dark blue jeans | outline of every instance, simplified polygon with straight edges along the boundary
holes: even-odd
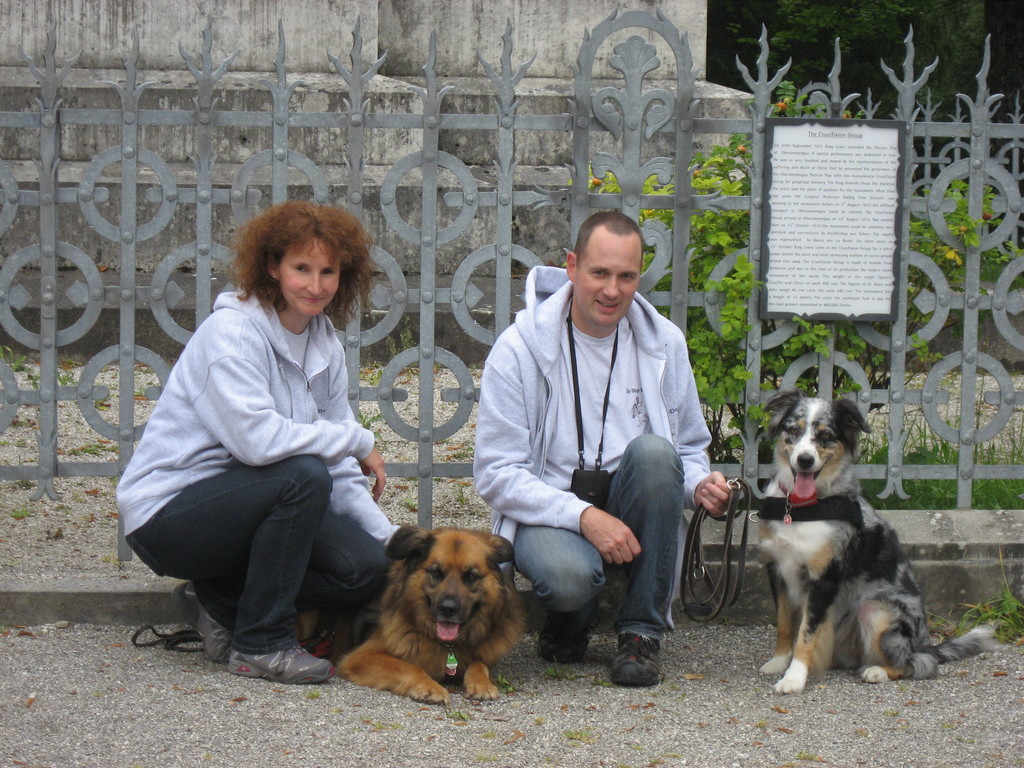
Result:
[[[606,511],[624,521],[637,537],[642,550],[639,556],[624,566],[628,579],[626,594],[615,621],[615,630],[660,639],[667,626],[667,618],[676,578],[674,567],[682,515],[684,480],[682,464],[672,444],[667,439],[647,434],[634,439],[627,447],[611,485]],[[588,629],[596,615],[598,594],[605,583],[604,563],[598,551],[581,535],[568,529],[520,525],[516,531],[515,548],[516,566],[532,583],[534,593],[554,616],[557,631],[572,633]]]
[[[298,609],[355,606],[366,602],[383,587],[389,562],[382,544],[350,520],[327,511],[333,482],[322,460],[311,456],[297,456],[264,467],[234,467],[197,483],[184,490],[126,540],[142,561],[159,574],[193,581],[198,599],[213,619],[233,631],[233,648],[243,653],[262,654],[290,648],[296,645],[294,622]]]

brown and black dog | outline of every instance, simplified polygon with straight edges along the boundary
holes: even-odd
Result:
[[[512,544],[504,538],[481,531],[451,528],[429,530],[405,525],[394,534],[385,551],[393,561],[380,605],[378,623],[367,640],[346,656],[335,662],[340,673],[351,682],[403,695],[422,702],[447,704],[450,696],[445,684],[462,684],[465,697],[476,700],[494,700],[499,694],[489,669],[517,643],[526,626],[525,608],[510,576],[500,566],[513,558]]]

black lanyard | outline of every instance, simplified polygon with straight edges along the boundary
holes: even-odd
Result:
[[[582,471],[585,467],[584,454],[584,445],[581,406],[579,389],[577,365],[570,306],[570,312],[567,318],[567,330],[573,381],[573,389],[575,404],[575,413],[578,441],[579,467]],[[616,326],[615,337],[612,350],[608,380],[603,403],[601,436],[594,468],[600,470],[602,462],[604,431],[609,403],[610,388],[612,373],[616,359],[618,343],[618,327]]]

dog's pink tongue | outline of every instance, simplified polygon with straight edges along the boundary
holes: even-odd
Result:
[[[792,501],[808,501],[816,498],[816,490],[815,481],[813,473],[807,473],[801,472],[796,474],[795,479],[794,487],[790,495]]]
[[[439,639],[443,642],[452,642],[457,639],[460,629],[459,623],[443,622],[436,622],[436,632]]]

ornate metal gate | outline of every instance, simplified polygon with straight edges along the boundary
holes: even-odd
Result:
[[[650,216],[644,226],[653,257],[641,289],[684,329],[691,308],[719,328],[719,294],[689,285],[691,215],[713,210],[748,210],[751,233],[762,227],[764,127],[785,72],[768,73],[766,42],[752,74],[743,67],[752,96],[747,115],[709,116],[696,98],[697,82],[686,37],[659,13],[616,12],[583,36],[570,93],[556,112],[523,113],[519,88],[531,63],[513,64],[513,29],[506,30],[502,62],[481,61],[492,95],[493,111],[445,111],[445,102],[460,94],[436,72],[433,41],[420,85],[406,85],[404,109],[372,110],[371,91],[383,59],[364,62],[358,28],[346,64],[331,54],[342,103],[318,108],[297,104],[305,85],[288,74],[282,33],[272,79],[229,72],[232,57],[216,62],[209,25],[197,58],[181,51],[191,77],[184,105],[148,97],[155,83],[139,82],[137,39],[128,57],[123,80],[81,91],[72,104],[62,100],[76,59],[59,60],[54,26],[45,52],[23,56],[37,90],[34,106],[0,111],[0,235],[0,324],[7,344],[37,353],[41,368],[36,386],[19,387],[8,360],[0,360],[0,434],[25,406],[39,407],[38,463],[0,467],[0,478],[36,482],[35,495],[52,494],[55,476],[117,476],[142,432],[133,398],[120,397],[116,417],[96,409],[108,392],[95,381],[100,369],[116,365],[122,392],[131,392],[136,363],[149,366],[164,382],[170,367],[139,330],[140,317],[154,319],[159,333],[183,344],[209,311],[229,254],[224,234],[261,207],[297,194],[347,206],[369,221],[378,216],[376,315],[365,314],[340,332],[354,383],[366,352],[393,337],[401,321],[415,320],[415,341],[389,358],[378,383],[352,387],[350,402],[376,401],[388,426],[417,447],[417,461],[389,465],[390,475],[418,478],[420,521],[431,523],[433,478],[470,476],[470,462],[435,462],[431,447],[468,423],[477,393],[469,362],[439,343],[438,318],[452,317],[464,338],[487,347],[512,319],[521,270],[545,260],[525,243],[522,220],[532,215],[565,222],[563,246],[591,209],[672,212],[671,229]],[[964,287],[958,288],[904,237],[899,268],[903,286],[913,270],[926,289],[900,298],[898,319],[885,327],[863,323],[856,329],[872,348],[889,357],[890,384],[872,388],[858,363],[837,349],[793,359],[781,381],[790,385],[812,370],[821,392],[830,393],[839,370],[861,385],[856,396],[862,408],[887,408],[888,463],[861,466],[863,475],[886,480],[885,493],[901,493],[906,478],[956,479],[959,506],[968,506],[974,479],[1024,477],[1024,467],[975,463],[974,448],[1020,421],[1019,399],[1008,362],[978,350],[986,318],[1010,351],[1024,351],[1024,335],[1013,321],[1024,305],[1016,286],[1024,261],[1003,244],[1019,243],[1024,130],[1019,109],[1006,123],[992,120],[995,97],[986,91],[986,51],[975,98],[964,96],[954,118],[938,121],[935,109],[918,102],[932,67],[916,70],[911,39],[901,75],[888,72],[897,99],[896,120],[907,122],[905,224],[925,219],[964,258]],[[699,195],[689,181],[696,148],[727,134],[747,134],[754,163],[749,196]],[[117,444],[117,462],[66,461],[57,452],[59,402],[74,402],[95,432]],[[911,300],[930,317],[917,338],[933,340],[954,315],[962,329],[962,346],[931,367],[915,389],[905,386],[912,340],[907,321]],[[795,321],[768,326],[758,319],[756,286],[747,306],[749,329],[741,343],[751,375],[737,402],[745,406],[762,403],[762,356],[794,335]],[[905,463],[906,408],[920,405],[933,433],[956,448],[956,462],[923,466]],[[117,309],[116,338],[89,359],[77,383],[62,383],[58,355],[92,331],[104,307]],[[527,141],[564,146],[568,176],[546,185],[521,176],[518,152]],[[948,189],[962,181],[968,214],[980,221],[985,203],[998,211],[1000,224],[972,239],[950,228]],[[757,422],[746,412],[742,457],[719,468],[754,481],[769,471],[758,459]],[[809,87],[810,98],[838,115],[857,98],[841,92],[838,63],[828,81]],[[89,132],[113,138],[76,166],[61,154],[67,137]],[[405,421],[393,405],[405,395],[396,379],[406,367],[419,370],[417,419]],[[459,158],[451,134],[482,132],[493,152],[484,162]],[[445,423],[435,424],[436,367],[448,368],[458,382],[438,394],[457,407]],[[592,62],[604,45],[614,45],[615,81],[597,80]],[[1002,247],[1008,258],[994,281],[982,282],[981,254]],[[727,275],[741,255],[758,264],[757,236],[716,266],[715,276]],[[230,167],[218,164],[218,152],[235,151],[242,137],[258,145]],[[318,157],[294,148],[299,134],[328,136]],[[192,164],[170,162],[162,154],[174,141],[185,144]],[[622,191],[595,191],[589,180],[612,172]],[[382,162],[388,134],[404,136],[405,148]],[[479,301],[493,294],[493,324],[482,322]],[[665,57],[675,60],[674,80],[655,80]],[[654,194],[644,183],[676,184],[676,194]],[[938,409],[953,393],[962,405],[950,415]],[[191,322],[182,323],[180,306],[194,299]],[[984,423],[975,410],[979,399],[993,408]],[[962,393],[950,392],[947,373],[962,381]],[[669,274],[671,288],[655,288]]]

